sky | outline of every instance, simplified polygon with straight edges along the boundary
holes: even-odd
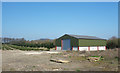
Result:
[[[18,38],[24,38],[27,40],[34,40],[38,39],[43,38],[55,39],[65,34],[83,35],[94,36],[101,38],[108,39],[114,36],[118,37],[118,3],[116,2],[3,2],[2,5],[2,35],[3,37]]]

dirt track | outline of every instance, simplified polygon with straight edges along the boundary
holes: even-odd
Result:
[[[82,71],[117,71],[118,61],[116,58],[118,53],[117,54],[117,50],[111,50],[95,52],[80,52],[66,51],[68,52],[64,51],[63,51],[59,53],[51,53],[48,51],[49,52],[43,51],[28,51],[12,50],[6,50],[2,51],[2,70],[5,71],[79,71],[77,70]],[[90,62],[83,57],[88,56],[93,56],[91,55],[96,55],[103,56],[105,59],[102,61],[94,62]],[[50,59],[58,59],[67,60],[71,62],[69,63],[61,63],[51,62]]]

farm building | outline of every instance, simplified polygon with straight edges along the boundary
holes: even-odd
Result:
[[[61,38],[56,39],[55,43],[56,47],[56,50],[68,50],[83,51],[93,51],[102,50],[106,50],[106,41],[107,40],[103,39],[93,36],[88,36],[76,35],[72,35],[66,34],[60,37]]]

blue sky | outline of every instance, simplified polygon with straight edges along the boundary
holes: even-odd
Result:
[[[20,38],[24,38],[28,40],[33,40],[43,38],[47,38],[54,39],[59,37],[65,34],[87,35],[92,36],[96,36],[102,38],[107,39],[113,36],[118,36],[118,3],[116,2],[3,2],[2,7],[2,35],[3,37]]]

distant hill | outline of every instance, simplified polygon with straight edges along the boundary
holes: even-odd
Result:
[[[44,41],[51,40],[51,41],[55,39],[53,39],[43,38],[36,40],[39,41]]]
[[[32,41],[37,42],[48,42],[46,41],[53,42],[54,40],[54,39],[42,38],[41,39],[35,40]]]
[[[44,40],[42,41],[47,40],[51,40],[46,38],[42,38],[37,40]]]

